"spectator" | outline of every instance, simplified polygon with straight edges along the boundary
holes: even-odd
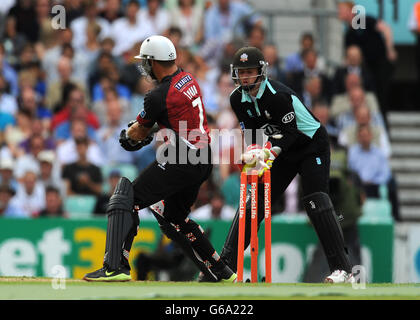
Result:
[[[17,188],[17,181],[14,176],[13,172],[14,170],[14,166],[15,162],[13,158],[5,156],[1,156],[0,159],[0,185],[7,185],[15,191]]]
[[[86,102],[85,93],[81,89],[77,87],[70,88],[70,90],[64,106],[61,111],[55,113],[52,119],[51,124],[51,131],[56,130],[58,126],[70,120],[73,113],[77,111],[78,109],[82,109],[87,115],[86,124],[96,130],[99,128],[100,124],[95,113],[88,109]]]
[[[310,76],[304,80],[302,96],[304,104],[307,108],[312,109],[312,107],[316,101],[325,100],[327,100],[327,98],[324,94],[323,86],[323,82],[322,79],[318,76]]]
[[[263,54],[266,62],[268,62],[267,73],[269,78],[275,80],[285,83],[286,81],[286,74],[281,68],[281,64],[277,48],[274,44],[266,44],[263,48]]]
[[[89,71],[90,65],[93,61],[93,57],[88,55],[80,49],[76,51],[73,48],[71,44],[64,44],[62,47],[62,56],[70,59],[72,64],[72,76],[71,74],[72,79],[75,83],[80,84],[84,88],[86,88],[88,83]]]
[[[303,65],[303,70],[291,72],[287,73],[287,82],[292,89],[303,99],[305,89],[305,85],[308,79],[316,77],[320,79],[321,83],[320,82],[321,91],[320,96],[328,102],[330,102],[331,96],[331,85],[330,81],[328,77],[322,70],[317,67],[318,56],[315,50],[309,49],[302,53]]]
[[[30,126],[31,132],[31,136],[23,141],[19,144],[19,148],[23,150],[26,154],[31,152],[31,147],[32,139],[35,137],[42,137],[43,141],[44,141],[43,145],[44,145],[43,149],[52,150],[54,150],[56,146],[54,139],[50,136],[49,131],[46,131],[40,118],[33,118],[31,121]]]
[[[80,82],[74,81],[72,77],[73,69],[71,60],[67,57],[62,56],[58,62],[57,66],[57,70],[59,74],[59,80],[56,82],[49,85],[47,89],[46,102],[46,107],[53,111],[59,110],[64,101],[63,101],[65,90],[71,87],[76,86],[83,90],[86,88]]]
[[[18,107],[15,97],[7,92],[7,83],[5,77],[0,74],[0,112],[7,113],[11,115],[15,115]]]
[[[234,84],[231,77],[231,74],[227,72],[222,72],[219,76],[217,80],[217,87],[213,95],[208,95],[205,103],[206,113],[211,115],[215,117],[222,111],[226,111],[226,110],[230,111],[230,102],[229,98],[230,94],[235,88]]]
[[[35,1],[29,0],[16,0],[14,6],[9,10],[9,15],[15,17],[17,24],[17,31],[25,35],[29,42],[35,43],[38,39],[40,27],[38,23],[35,8]]]
[[[386,117],[386,113],[388,106],[388,99],[389,87],[393,73],[393,65],[397,58],[397,53],[394,46],[392,31],[390,27],[383,20],[379,20],[369,15],[365,15],[365,24],[364,28],[353,28],[352,24],[355,14],[352,10],[354,6],[354,1],[338,2],[338,18],[342,21],[346,23],[348,27],[344,38],[345,48],[355,45],[360,47],[367,66],[372,74],[374,83],[382,114]]]
[[[5,130],[4,135],[5,141],[12,154],[15,158],[22,154],[21,150],[19,148],[20,143],[24,141],[30,137],[32,133],[31,126],[32,117],[28,111],[23,109],[19,109],[16,115],[16,126],[7,126]]]
[[[64,0],[64,5],[66,9],[65,13],[66,15],[66,22],[69,26],[73,20],[83,15],[83,9],[82,4],[83,6],[82,0]]]
[[[15,126],[16,123],[15,118],[13,115],[7,112],[0,111],[0,145],[3,141],[3,136],[4,132],[8,126]]]
[[[64,121],[58,125],[54,131],[54,137],[58,144],[62,143],[65,140],[70,138],[72,134],[71,128],[74,121],[80,121],[87,124],[87,133],[90,139],[96,140],[96,128],[88,123],[89,117],[93,112],[82,105],[78,106],[78,107],[71,109],[70,115],[69,119]]]
[[[21,33],[17,31],[17,22],[15,16],[10,15],[6,18],[5,25],[5,29],[4,33],[2,37],[0,36],[4,45],[5,53],[5,59],[10,65],[14,65],[19,61],[17,61],[23,48],[27,41],[26,37]]]
[[[139,18],[138,11],[139,13],[139,5],[137,1],[133,0],[127,4],[125,12],[125,16],[120,18],[113,22],[111,29],[111,37],[115,40],[115,45],[112,52],[115,56],[121,55],[125,52],[130,50],[135,44],[144,40],[149,36],[153,34],[152,26],[142,22]]]
[[[371,124],[371,117],[370,110],[365,106],[360,106],[355,112],[355,123],[347,127],[340,132],[338,139],[339,144],[343,146],[348,148],[357,143],[357,128],[365,125],[370,126],[373,138],[372,139],[372,143],[381,150],[386,157],[389,158],[391,154],[391,147],[387,133],[383,126],[376,124]]]
[[[225,204],[224,199],[222,194],[216,191],[210,198],[210,203],[204,205],[196,209],[190,214],[191,218],[199,220],[225,220],[230,221],[235,217],[236,210],[229,206]]]
[[[15,204],[20,204],[29,217],[34,217],[38,216],[41,211],[45,208],[45,190],[43,185],[38,179],[36,171],[31,169],[28,169],[24,171],[21,181],[18,184],[16,195],[12,198],[11,202]]]
[[[341,94],[345,93],[346,89],[345,81],[348,74],[356,74],[360,77],[363,87],[365,91],[374,91],[374,85],[372,77],[369,70],[365,66],[363,63],[362,53],[359,47],[355,45],[351,45],[346,50],[346,57],[344,65],[336,69],[333,80],[333,95]]]
[[[331,105],[331,117],[335,118],[339,116],[340,114],[350,110],[351,108],[351,104],[349,96],[351,91],[355,88],[363,88],[362,78],[356,73],[350,73],[346,75],[345,82],[345,93],[336,95],[333,97]],[[371,111],[372,112],[379,112],[379,107],[377,99],[374,93],[370,92],[365,92],[365,96],[366,104]]]
[[[341,113],[336,119],[337,128],[341,131],[348,127],[356,122],[355,114],[360,107],[365,106],[367,107],[366,100],[366,96],[364,91],[361,87],[357,87],[352,89],[349,93],[350,105],[351,107],[349,111]],[[385,125],[382,116],[380,112],[371,113],[371,118],[372,124],[382,126],[385,130]]]
[[[386,185],[390,181],[391,175],[391,171],[388,160],[382,151],[377,147],[372,144],[373,136],[371,128],[367,125],[363,125],[357,129],[358,143],[349,148],[348,163],[349,169],[356,173],[360,178],[368,198],[371,194],[370,191],[372,187],[377,188],[381,185]]]
[[[16,217],[23,218],[28,217],[28,215],[24,210],[24,209],[19,206],[18,203],[11,201],[15,194],[15,192],[9,185],[1,184],[0,187],[0,217],[11,218],[18,218]]]
[[[261,25],[257,24],[250,29],[247,35],[247,45],[249,46],[256,47],[262,51],[264,47],[265,43],[265,30]]]
[[[206,11],[204,19],[204,41],[215,41],[220,43],[223,45],[235,37],[233,36],[238,36],[244,38],[245,36],[252,26],[258,25],[262,25],[262,19],[257,15],[253,14],[252,8],[246,3],[228,0],[218,0]]]
[[[61,195],[59,189],[56,188],[52,186],[48,186],[45,190],[45,199],[46,207],[39,214],[40,217],[62,217],[67,218],[68,214],[64,211],[63,206],[62,196]]]
[[[89,145],[89,141],[87,137],[82,137],[75,140],[78,159],[77,161],[66,165],[63,168],[62,176],[67,186],[67,195],[79,194],[83,195],[100,195],[102,188],[102,176],[100,168],[92,163],[89,162],[87,155]]]
[[[180,45],[184,47],[191,48],[194,46],[198,46],[203,40],[203,29],[204,7],[202,2],[195,0],[177,0],[177,5],[172,8],[169,12],[170,16],[170,26],[179,28],[182,36],[179,42]]]
[[[101,127],[107,125],[107,109],[110,104],[118,104],[121,109],[121,119],[122,123],[127,124],[130,120],[134,119],[131,113],[129,102],[127,99],[119,96],[115,88],[111,87],[106,90],[104,94],[104,99],[98,100],[93,103],[92,110],[98,117],[99,122]],[[139,106],[142,106],[137,104],[137,111],[139,111]]]
[[[109,188],[106,193],[103,193],[97,197],[97,199],[94,210],[93,211],[94,214],[100,214],[105,215],[107,210],[107,208],[110,198],[114,192],[115,189],[121,177],[121,173],[118,169],[114,169],[109,173],[108,180]]]
[[[137,19],[139,20],[142,30],[143,28],[147,29],[151,27],[150,31],[151,35],[160,34],[164,34],[168,30],[170,21],[169,19],[169,15],[165,8],[163,8],[162,4],[163,0],[147,0],[147,8],[138,11],[137,15],[138,15]]]
[[[20,108],[29,111],[32,117],[39,119],[42,123],[43,129],[48,130],[50,129],[52,115],[51,111],[43,107],[40,103],[39,98],[36,93],[34,89],[30,87],[23,87],[21,91],[19,99]]]
[[[93,86],[92,95],[92,101],[95,102],[104,99],[104,95],[106,90],[110,88],[115,88],[119,96],[128,100],[130,99],[131,95],[130,89],[125,85],[120,82],[120,77],[118,69],[116,65],[112,64],[100,77],[99,82]]]
[[[80,120],[76,120],[71,122],[71,137],[65,140],[57,146],[57,159],[60,164],[65,165],[74,162],[78,161],[78,155],[75,140],[88,136],[88,128],[85,122]],[[89,162],[99,166],[103,165],[105,160],[100,149],[98,145],[94,140],[90,140],[87,152],[87,158]]]
[[[30,43],[26,43],[23,48],[19,56],[18,57],[17,62],[13,67],[16,72],[18,72],[18,78],[22,72],[33,67],[36,64],[38,64],[38,55],[34,45]]]
[[[47,87],[53,83],[59,80],[59,74],[57,69],[57,65],[62,55],[64,45],[68,45],[72,43],[73,36],[73,32],[69,27],[64,29],[60,29],[56,31],[57,36],[57,40],[54,46],[50,48],[45,50],[44,55],[40,56],[42,69],[45,71],[46,81]]]
[[[337,143],[339,132],[333,120],[330,116],[330,109],[328,105],[324,102],[322,101],[316,101],[313,105],[311,111],[313,114],[321,123],[326,129],[328,134],[330,138],[330,141],[332,145],[336,145]]]
[[[18,76],[16,72],[5,59],[5,52],[4,45],[1,41],[0,44],[0,76],[4,77],[4,79],[8,85],[8,89],[7,91],[15,97],[19,96],[18,95],[19,90],[18,83]]]
[[[39,162],[40,168],[40,180],[44,187],[44,188],[53,187],[58,190],[63,198],[66,194],[65,186],[61,177],[61,166],[56,161],[56,156],[54,150],[44,150],[39,153],[37,158]]]
[[[153,89],[155,85],[152,81],[149,80],[145,77],[142,76],[138,78],[138,79],[135,91],[133,93],[130,100],[130,110],[131,118],[134,119],[136,118],[138,114],[141,110],[141,106],[143,106],[144,98],[147,92]]]
[[[36,18],[39,28],[37,40],[35,45],[41,50],[48,49],[53,45],[54,39],[55,31],[52,25],[51,10],[51,0],[36,0],[35,9],[36,14]]]
[[[37,173],[39,172],[39,165],[38,156],[40,152],[48,149],[47,142],[49,141],[39,134],[32,134],[27,142],[26,140],[23,146],[30,146],[27,150],[23,149],[21,144],[19,149],[20,153],[16,160],[16,165],[14,169],[14,175],[19,179],[22,177],[25,171],[30,169]]]
[[[311,50],[315,50],[315,43],[312,33],[306,32],[301,35],[300,42],[300,48],[299,52],[294,53],[286,57],[285,62],[285,73],[292,73],[296,72],[303,71],[304,67],[303,56],[306,51]],[[318,57],[316,64],[316,68],[319,70],[325,70],[325,62],[322,57]]]
[[[106,123],[98,130],[98,137],[99,145],[103,153],[105,160],[105,164],[112,165],[122,163],[133,163],[134,159],[134,153],[128,152],[121,152],[121,148],[119,141],[120,132],[127,127],[128,120],[123,120],[122,107],[117,99],[113,99],[108,102],[106,106],[106,110],[103,110],[107,118]]]
[[[89,63],[89,67],[86,71],[88,77],[90,70],[91,66],[96,60],[101,49],[101,45],[99,39],[99,35],[101,31],[101,26],[94,21],[88,23],[86,30],[86,41],[82,47],[75,51],[82,54],[86,56]]]
[[[137,42],[139,43],[134,44],[131,48],[122,55],[122,62],[123,64],[119,72],[120,77],[119,82],[128,88],[130,92],[130,97],[136,89],[137,83],[141,75],[139,71],[138,59],[134,58],[139,54],[140,46],[141,42]]]
[[[121,1],[119,0],[107,0],[104,7],[101,12],[99,16],[106,20],[107,20],[110,25],[120,18],[123,17],[123,13],[121,11]]]
[[[70,23],[70,27],[73,32],[73,38],[72,43],[73,47],[77,50],[83,47],[86,42],[86,28],[90,23],[95,22],[101,27],[99,38],[101,40],[105,39],[110,33],[110,26],[109,22],[105,19],[98,16],[98,9],[96,4],[94,0],[86,0],[84,10],[84,15],[75,19]]]

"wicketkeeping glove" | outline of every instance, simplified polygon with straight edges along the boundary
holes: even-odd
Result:
[[[277,146],[272,146],[271,142],[266,142],[263,149],[262,149],[260,155],[259,153],[260,163],[262,162],[262,166],[263,167],[258,170],[258,176],[261,177],[264,173],[265,171],[270,169],[272,166],[273,161],[277,158],[281,151],[281,148]]]

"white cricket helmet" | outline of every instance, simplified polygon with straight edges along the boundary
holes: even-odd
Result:
[[[171,61],[175,60],[177,56],[175,47],[171,41],[167,38],[163,36],[158,35],[154,35],[145,39],[142,43],[140,50],[139,55],[133,57],[141,60],[140,69],[143,75],[152,75],[151,65],[149,61],[150,60],[167,61]]]

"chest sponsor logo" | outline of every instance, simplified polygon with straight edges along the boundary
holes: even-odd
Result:
[[[183,77],[177,82],[174,85],[175,88],[180,91],[186,84],[192,81],[192,77],[188,74]]]
[[[268,124],[268,123],[264,125],[260,128],[264,130],[264,134],[268,136],[270,136],[279,135],[281,132],[281,130],[279,126],[278,125],[270,124]]]
[[[189,88],[182,93],[185,95],[191,100],[198,94],[198,91],[195,85],[193,85]]]
[[[294,120],[295,116],[294,112],[291,112],[287,114],[282,118],[282,122],[285,123],[289,123]]]

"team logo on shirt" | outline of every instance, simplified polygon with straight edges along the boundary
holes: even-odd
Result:
[[[294,120],[295,117],[294,112],[289,112],[289,113],[285,115],[282,119],[282,122],[285,123],[289,123]]]
[[[145,110],[142,110],[139,114],[139,115],[141,118],[145,118],[146,113]]]

